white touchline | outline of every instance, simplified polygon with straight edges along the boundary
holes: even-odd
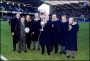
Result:
[[[6,61],[8,61],[4,56],[0,55],[1,60]]]

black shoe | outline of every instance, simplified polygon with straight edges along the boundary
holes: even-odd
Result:
[[[50,53],[47,54],[50,55]]]
[[[26,53],[27,53],[27,51],[23,51]]]
[[[58,52],[55,52],[56,55]]]
[[[74,59],[76,57],[71,57]]]
[[[40,50],[40,48],[37,49]]]
[[[27,49],[32,50],[30,48]]]
[[[16,49],[13,49],[14,52]]]
[[[70,56],[67,56],[67,58],[70,58]]]
[[[35,48],[32,49],[35,50]]]
[[[66,54],[66,52],[62,52],[65,54]]]
[[[31,49],[29,48],[28,48],[29,50]]]
[[[30,47],[29,50],[31,50]]]
[[[21,51],[18,51],[18,53],[21,53]]]
[[[51,53],[53,50],[50,50]]]
[[[63,52],[64,51],[60,51],[59,54],[62,54]]]
[[[42,55],[44,54],[43,52]]]

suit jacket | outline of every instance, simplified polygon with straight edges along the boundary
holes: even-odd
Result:
[[[18,22],[15,27],[15,32],[17,36],[17,40],[20,41],[21,39],[21,24],[22,23]],[[26,33],[24,33],[24,37],[26,38]],[[25,23],[24,22],[24,24],[25,24]],[[26,28],[26,25],[25,26]]]
[[[17,18],[13,18],[11,21],[11,33],[14,32],[15,32],[15,27],[18,22],[18,19]]]
[[[53,21],[52,24],[55,26],[53,27],[52,28],[52,42],[54,43],[58,43],[59,38],[59,34],[60,22],[58,19],[57,21]]]
[[[72,28],[69,32],[68,30],[67,36],[66,40],[67,38],[66,43],[66,49],[68,50],[77,51],[78,50],[77,45],[77,33],[79,29],[79,25],[78,24],[72,25],[71,23]]]
[[[40,32],[41,25],[40,24],[41,20],[36,21],[36,20],[33,19],[31,22],[32,24],[31,28],[32,26],[32,32],[36,33],[32,35],[32,41],[38,41],[38,39]]]
[[[49,45],[51,44],[51,37],[52,25],[52,21],[50,20],[48,21],[47,22],[43,29],[45,30],[43,31],[41,31],[40,39],[39,40],[41,45],[46,45],[44,44]]]

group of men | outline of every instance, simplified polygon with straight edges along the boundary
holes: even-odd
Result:
[[[17,50],[16,49],[16,43],[18,43],[18,53],[21,53],[21,49],[22,50],[25,52],[27,52],[27,48],[30,49],[31,49],[31,43],[32,41],[33,50],[37,49],[36,48],[36,44],[38,44],[38,50],[42,50],[42,52],[40,53],[44,54],[45,50],[45,45],[47,50],[47,52],[49,56],[51,51],[52,53],[53,49],[56,55],[58,52],[58,46],[60,46],[60,50],[59,54],[66,54],[66,50],[67,52],[67,58],[69,58],[72,54],[72,58],[75,58],[75,51],[77,51],[77,32],[79,28],[79,25],[78,24],[73,17],[71,17],[67,20],[66,16],[64,15],[62,16],[62,20],[60,20],[58,19],[56,14],[52,14],[52,19],[49,18],[49,15],[45,15],[45,20],[44,18],[45,24],[43,28],[43,32],[42,29],[41,21],[42,21],[38,13],[35,13],[34,17],[35,18],[31,20],[29,15],[26,15],[26,17],[20,17],[20,15],[21,14],[17,13],[15,19],[14,17],[11,21],[11,32],[13,36],[13,51]],[[28,27],[30,31],[27,33],[25,32],[25,28],[26,28]]]

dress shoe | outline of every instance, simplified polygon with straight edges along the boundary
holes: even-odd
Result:
[[[70,58],[70,56],[67,56],[67,58]]]
[[[64,51],[60,51],[59,54],[62,54],[63,52]]]
[[[21,53],[21,51],[18,51],[18,53]]]
[[[27,53],[27,51],[23,51],[26,53]]]
[[[71,57],[74,59],[76,57]]]
[[[65,54],[66,54],[66,52],[62,52]]]

